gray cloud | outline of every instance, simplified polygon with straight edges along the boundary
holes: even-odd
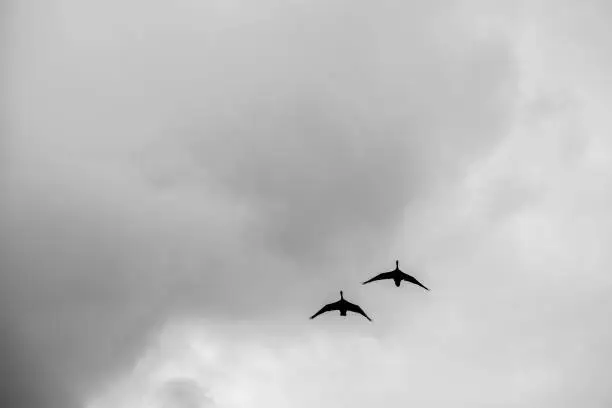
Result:
[[[243,34],[246,42],[223,50],[235,59],[219,79],[231,83],[251,80],[254,85],[241,92],[238,104],[229,107],[207,106],[206,121],[199,120],[188,129],[188,147],[196,163],[212,181],[220,184],[238,199],[247,201],[261,217],[252,234],[270,241],[271,247],[292,258],[318,259],[348,237],[362,235],[364,240],[384,245],[384,233],[391,229],[403,210],[417,194],[423,194],[437,179],[460,178],[463,167],[496,144],[503,135],[512,116],[513,89],[517,83],[510,48],[503,40],[474,41],[462,32],[456,33],[459,44],[468,43],[463,52],[450,51],[428,38],[409,38],[402,27],[384,27],[376,38],[381,48],[390,47],[388,52],[372,56],[372,40],[363,42],[364,50],[338,46],[338,55],[307,55],[318,49],[321,34],[299,29],[288,48],[283,30],[287,27],[267,24],[266,31],[257,26]],[[291,86],[285,84],[286,67],[273,60],[261,74],[248,63],[255,58],[250,53],[240,54],[245,49],[259,50],[259,43],[289,63],[309,57],[292,71]],[[354,29],[343,35],[355,34],[353,41],[360,44],[362,30]],[[311,27],[315,21],[305,20],[297,27]],[[329,42],[338,41],[331,31]],[[364,65],[370,69],[355,75]]]
[[[12,363],[16,373],[34,366],[52,367],[52,373],[23,387],[44,388],[48,377],[63,379],[50,389],[66,389],[80,398],[114,373],[131,365],[147,334],[169,317],[196,314],[218,319],[277,318],[311,309],[313,294],[332,295],[364,269],[378,268],[404,226],[406,210],[429,204],[440,190],[456,188],[474,164],[498,149],[515,125],[519,73],[512,39],[498,32],[482,36],[473,26],[480,9],[466,11],[455,2],[437,2],[427,6],[399,3],[266,2],[257,6],[227,2],[178,2],[173,5],[136,1],[88,4],[72,0],[19,6],[14,17],[8,68],[10,84],[10,171],[5,190],[11,195],[3,212],[2,285],[10,321],[19,322],[14,341],[2,349],[8,357],[22,339],[36,339],[31,347],[40,354],[35,363]],[[526,182],[533,173],[525,172],[523,179],[502,172],[483,195],[491,224],[534,203],[543,185]],[[429,269],[461,258],[465,274],[471,266],[494,267],[496,263],[471,264],[458,253],[486,240],[488,223],[467,242],[452,243],[479,220],[448,221],[457,228],[433,243],[448,242],[445,260],[432,261]],[[450,273],[430,276],[444,294],[444,284],[470,288]],[[474,313],[473,305],[458,308],[462,322],[492,320]],[[390,308],[389,299],[371,299],[372,307]],[[500,276],[474,273],[471,278],[495,280]],[[382,317],[381,330],[395,321]],[[494,254],[511,258],[511,250]],[[569,137],[567,152],[575,151]]]

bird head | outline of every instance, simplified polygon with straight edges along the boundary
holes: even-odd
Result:
[[[399,269],[399,262],[400,261],[396,260],[396,269]]]

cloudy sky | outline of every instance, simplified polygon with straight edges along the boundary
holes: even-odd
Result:
[[[612,145],[610,115],[612,104],[612,7],[606,1],[525,1],[207,0],[143,1],[32,0],[4,2],[2,42],[3,135],[0,282],[1,353],[4,379],[0,403],[17,408],[98,408],[475,407],[611,407],[610,387],[612,287]],[[336,300],[340,289],[375,320],[330,314],[308,320],[323,304]],[[360,286],[370,276],[393,268],[394,259],[433,291],[386,282]]]

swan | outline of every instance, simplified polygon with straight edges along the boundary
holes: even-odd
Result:
[[[380,280],[389,279],[393,279],[397,287],[399,287],[402,281],[406,281],[412,283],[421,287],[429,291],[429,289],[422,284],[415,278],[403,272],[399,268],[399,262],[400,261],[396,260],[396,268],[392,271],[382,273],[362,283],[364,285],[371,282]]]
[[[341,299],[333,303],[327,304],[316,313],[309,318],[312,319],[323,313],[332,311],[336,310],[340,311],[340,316],[346,316],[348,310],[349,311],[360,314],[370,321],[372,321],[366,314],[359,306],[354,304],[347,301],[343,298],[343,293],[344,292],[340,291],[340,295]]]

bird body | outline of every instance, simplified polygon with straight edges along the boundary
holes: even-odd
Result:
[[[396,260],[396,268],[391,271],[382,273],[362,283],[362,284],[366,284],[375,281],[388,279],[392,279],[397,287],[400,287],[402,281],[406,281],[419,286],[429,291],[429,289],[420,283],[417,279],[412,276],[405,273],[399,269],[399,262],[400,261]]]
[[[343,297],[343,293],[341,290],[340,293],[341,298],[340,300],[326,305],[313,315],[309,318],[312,319],[323,313],[338,310],[341,316],[346,316],[348,311],[354,312],[363,316],[370,321],[372,321],[363,310],[357,305],[347,301]]]

